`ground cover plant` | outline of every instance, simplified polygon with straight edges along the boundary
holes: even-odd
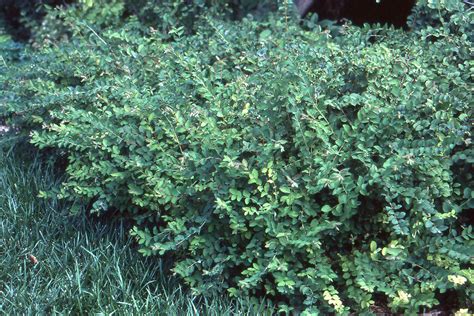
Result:
[[[29,53],[4,44],[9,53],[3,67],[2,118],[21,135],[29,135],[31,142],[64,162],[65,178],[59,189],[43,190],[41,196],[68,200],[76,211],[84,206],[92,212],[111,213],[135,220],[132,232],[145,256],[166,256],[174,261],[173,271],[197,294],[226,293],[238,297],[268,297],[283,311],[313,314],[367,312],[380,305],[396,312],[414,313],[441,307],[451,311],[472,308],[472,228],[470,220],[473,205],[472,152],[472,106],[470,84],[472,77],[472,16],[468,2],[419,2],[410,21],[411,31],[379,26],[334,26],[325,31],[311,21],[300,25],[286,5],[260,21],[250,18],[234,21],[210,14],[195,15],[190,31],[186,31],[178,23],[164,33],[132,16],[119,27],[73,23],[79,14],[65,13],[58,22],[68,26],[69,41],[58,41]]]

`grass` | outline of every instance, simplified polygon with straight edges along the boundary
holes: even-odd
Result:
[[[133,248],[133,242],[129,237],[123,223],[107,223],[81,215],[71,216],[65,204],[57,200],[45,200],[37,197],[38,191],[53,187],[60,182],[60,177],[50,168],[41,163],[37,157],[26,161],[11,153],[0,152],[0,314],[12,315],[23,314],[68,314],[123,315],[259,315],[272,313],[263,305],[232,301],[223,296],[211,299],[206,299],[192,296],[166,273],[160,258],[143,258]]]

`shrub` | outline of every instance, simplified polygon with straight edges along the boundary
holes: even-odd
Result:
[[[48,45],[63,38],[76,28],[75,23],[79,22],[89,24],[94,28],[119,27],[128,17],[133,16],[139,19],[143,25],[159,29],[161,35],[168,39],[172,37],[169,31],[179,26],[189,33],[193,31],[193,25],[196,18],[205,12],[222,15],[235,19],[240,19],[250,13],[256,16],[263,16],[268,12],[276,9],[277,1],[273,0],[254,1],[248,0],[235,0],[230,2],[225,0],[210,1],[206,0],[198,1],[164,0],[81,0],[77,1],[71,0],[0,0],[0,22],[16,40],[31,41],[37,45]]]
[[[227,291],[234,296],[266,296],[280,303],[281,311],[332,312],[367,311],[375,304],[387,304],[393,311],[414,312],[434,306],[447,296],[455,297],[454,307],[466,307],[472,300],[472,227],[467,219],[473,206],[472,154],[471,141],[470,47],[469,11],[464,4],[451,8],[439,8],[432,2],[428,5],[447,14],[451,22],[438,19],[439,27],[418,26],[410,33],[395,29],[342,27],[337,38],[317,27],[306,32],[290,19],[271,17],[264,21],[225,22],[205,16],[195,19],[195,34],[183,37],[179,28],[170,29],[177,41],[167,42],[159,32],[144,34],[142,26],[133,21],[119,29],[107,29],[98,34],[83,26],[69,42],[28,55],[3,84],[3,118],[31,133],[31,141],[41,148],[52,148],[67,161],[66,180],[56,195],[74,201],[74,208],[87,204],[92,212],[115,210],[134,218],[136,226],[133,231],[144,255],[167,255],[175,259],[174,272],[198,293]]]
[[[11,35],[17,40],[27,40],[31,35],[31,29],[38,25],[46,14],[48,6],[55,6],[73,2],[70,0],[0,0],[0,22]]]

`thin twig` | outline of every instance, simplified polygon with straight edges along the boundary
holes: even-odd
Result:
[[[93,30],[87,23],[83,23],[89,30],[107,46],[108,46],[108,43]]]

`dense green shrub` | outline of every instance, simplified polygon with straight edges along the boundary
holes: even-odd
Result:
[[[70,3],[72,0],[0,0],[0,27],[4,27],[8,33],[12,34],[15,39],[20,40],[27,40],[31,35],[31,28],[41,23],[41,19],[45,16],[47,11],[46,6],[53,6]]]
[[[115,210],[136,220],[135,234],[144,255],[167,255],[175,258],[174,272],[199,293],[227,291],[236,296],[266,296],[279,302],[282,310],[301,309],[316,313],[366,311],[376,304],[387,304],[394,311],[414,312],[434,306],[449,295],[455,308],[468,307],[472,299],[472,227],[467,218],[473,206],[471,98],[470,81],[472,76],[470,14],[464,3],[448,8],[431,1],[417,14],[430,16],[430,26],[411,20],[415,29],[408,33],[395,29],[342,27],[337,38],[317,27],[305,31],[286,16],[259,21],[226,22],[204,16],[194,19],[194,35],[184,37],[178,26],[169,30],[177,40],[169,43],[158,30],[144,33],[136,18],[119,29],[103,29],[100,34],[78,22],[70,42],[21,56],[22,63],[0,66],[8,75],[3,80],[0,98],[4,120],[30,134],[32,142],[41,148],[52,148],[67,161],[67,179],[56,194],[74,202],[76,208],[87,204],[94,213]]]
[[[177,26],[182,27],[184,31],[189,33],[193,31],[194,22],[199,15],[210,12],[234,19],[240,19],[248,14],[259,17],[277,8],[277,0],[265,0],[261,1],[245,0],[205,0],[197,1],[185,0],[90,0],[0,0],[0,27],[2,26],[18,40],[29,40],[38,45],[48,45],[70,35],[70,31],[76,29],[76,22],[85,23],[96,29],[119,26],[128,18],[133,16],[139,19],[143,25],[158,29],[163,37],[169,39],[173,35],[168,33]]]

